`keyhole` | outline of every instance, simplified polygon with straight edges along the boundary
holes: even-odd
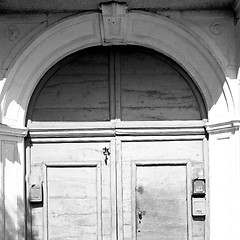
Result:
[[[139,208],[138,211],[138,221],[140,225],[142,223],[143,213]]]
[[[145,211],[143,211],[138,208],[137,212],[138,220],[138,225],[142,224],[143,216],[144,214],[145,216]],[[137,231],[139,233],[142,231],[138,228]]]

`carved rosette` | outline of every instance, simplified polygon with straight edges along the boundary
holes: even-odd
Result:
[[[104,45],[125,44],[126,44],[127,16],[126,12],[127,8],[127,7],[126,3],[110,2],[106,3],[104,3],[100,4],[100,9],[102,13],[100,18],[101,24],[101,31],[102,41]]]
[[[224,28],[224,26],[220,21],[216,21],[212,23],[209,28],[212,34],[215,35],[219,35],[223,32]]]
[[[10,40],[8,41],[13,41],[18,38],[18,37],[20,33],[19,29],[14,25],[9,25],[5,31],[4,32],[5,37],[6,37]]]

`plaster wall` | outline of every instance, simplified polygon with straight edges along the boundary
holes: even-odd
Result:
[[[155,26],[151,29],[153,37],[161,38],[161,34],[156,27],[159,20],[167,24],[169,18],[169,25],[174,25],[174,28],[179,29],[179,33],[198,40],[201,50],[197,51],[189,44],[189,48],[180,42],[182,38],[176,38],[176,34],[168,29],[168,39],[162,39],[171,42],[173,49],[168,52],[169,56],[175,51],[173,46],[182,46],[185,48],[179,50],[179,56],[184,60],[186,56],[196,62],[199,58],[199,67],[209,66],[201,70],[207,71],[202,74],[205,78],[203,83],[199,85],[200,89],[207,85],[204,93],[207,99],[209,119],[205,126],[209,134],[210,210],[210,234],[206,235],[212,240],[226,239],[233,240],[240,239],[240,231],[237,224],[240,214],[239,203],[240,199],[239,132],[239,90],[238,69],[239,65],[238,56],[238,37],[240,29],[239,24],[235,25],[234,15],[228,11],[215,11],[160,11],[156,14],[162,19],[154,18],[154,22],[149,15],[141,23],[142,38],[148,34],[148,26]],[[22,80],[14,78],[14,67],[20,58],[28,54],[33,57],[33,61],[37,62],[34,58],[42,56],[34,54],[34,47],[30,53],[25,51],[37,39],[41,38],[51,26],[55,26],[67,17],[72,17],[72,12],[62,14],[34,14],[0,15],[0,95],[10,99],[11,113],[5,112],[6,108],[2,105],[1,122],[5,124],[0,127],[2,153],[0,162],[1,174],[1,194],[0,203],[5,207],[2,211],[0,217],[0,239],[25,239],[24,206],[24,148],[23,139],[27,132],[24,126],[24,116],[26,109],[21,109],[21,120],[11,121],[3,116],[14,115],[19,103],[14,101],[14,94],[23,89]],[[49,41],[48,45],[44,45],[51,36],[35,46],[40,49],[39,45],[50,47],[57,43]],[[11,96],[7,93],[9,76],[15,79],[11,87]],[[159,42],[148,39],[148,44],[156,49]],[[207,56],[215,61],[204,62],[200,57],[202,49],[202,56]],[[132,37],[131,43],[137,42],[142,43],[139,39]],[[192,69],[192,76],[197,78],[199,74]],[[54,57],[59,60],[65,55],[58,54]],[[35,86],[29,81],[29,88]],[[136,12],[134,16],[137,20],[138,16]],[[97,35],[97,43],[101,43]],[[148,25],[148,21],[153,23]],[[42,51],[42,55],[47,54]],[[219,81],[217,85],[214,81]],[[219,185],[220,180],[223,184]],[[27,98],[25,104],[27,107]]]
[[[228,11],[216,11],[212,10],[210,11],[157,11],[158,15],[167,17],[183,25],[191,32],[199,37],[199,40],[205,44],[220,63],[227,77],[236,78],[236,31],[234,16],[232,12]],[[55,14],[52,13],[48,14],[18,14],[0,15],[0,38],[1,36],[0,49],[1,52],[0,57],[1,80],[3,78],[7,70],[14,61],[19,53],[23,50],[25,46],[39,34],[43,30],[49,26],[69,16],[74,15],[74,13],[57,13]]]
[[[226,78],[226,83],[231,90],[231,94],[234,94],[233,99],[237,98],[236,88],[237,82],[236,80],[238,71],[237,64],[237,45],[236,30],[239,25],[235,26],[233,13],[229,11],[216,11],[212,10],[210,11],[158,11],[157,14],[168,18],[176,22],[184,27],[202,43],[219,64]],[[17,58],[29,43],[41,33],[45,29],[59,21],[75,14],[72,13],[52,13],[48,14],[18,14],[0,15],[0,72],[0,92],[4,83],[4,79],[8,70],[13,65]],[[235,108],[234,111],[233,115],[238,114]],[[189,52],[190,55],[194,53]]]

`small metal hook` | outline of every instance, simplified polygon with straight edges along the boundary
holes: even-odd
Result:
[[[105,156],[105,163],[107,166],[108,155],[109,157],[110,153],[109,148],[105,148],[107,147],[103,148],[103,153]]]

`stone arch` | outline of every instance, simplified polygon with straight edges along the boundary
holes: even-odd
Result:
[[[174,60],[191,76],[195,83],[199,88],[205,100],[208,113],[208,118],[212,121],[227,118],[229,119],[234,110],[234,106],[230,90],[221,67],[210,53],[207,48],[200,43],[195,35],[181,25],[167,18],[156,15],[143,12],[130,12],[125,15],[124,20],[126,23],[122,28],[124,39],[119,42],[119,39],[113,40],[109,42],[105,42],[104,35],[104,22],[100,13],[92,13],[74,16],[63,20],[45,30],[23,50],[21,54],[16,60],[9,70],[6,76],[3,89],[1,96],[2,119],[2,123],[16,127],[24,127],[25,121],[25,117],[30,98],[37,84],[45,73],[58,61],[68,55],[78,50],[93,46],[108,44],[130,44],[143,46],[154,49],[170,57]]]

